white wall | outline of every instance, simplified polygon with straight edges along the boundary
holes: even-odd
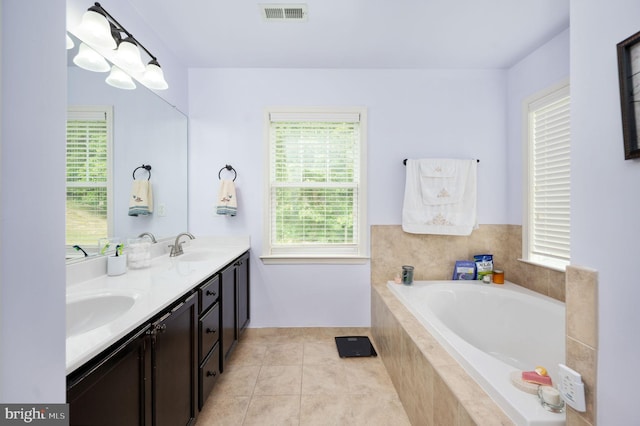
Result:
[[[3,0],[2,5],[2,81],[1,135],[2,151],[0,175],[0,401],[4,403],[61,403],[65,401],[65,332],[64,193],[66,92],[65,5],[63,0],[39,2],[36,8],[32,3],[18,0]]]
[[[616,44],[640,30],[640,2],[633,0],[571,0],[571,84],[572,106],[572,263],[593,268],[599,271],[599,331],[597,409],[598,424],[605,425],[637,424],[640,417],[637,404],[637,385],[640,381],[640,370],[636,367],[640,356],[640,309],[640,287],[637,276],[640,204],[640,161],[624,159],[617,68]]]
[[[523,214],[522,180],[523,130],[522,122],[523,101],[529,96],[569,78],[570,68],[570,31],[567,29],[542,46],[537,49],[508,70],[507,79],[508,89],[507,112],[508,140],[507,146],[508,160],[506,164],[508,180],[506,180],[508,205],[507,210],[507,224],[522,224]]]
[[[506,72],[497,70],[384,70],[194,69],[189,72],[190,148],[190,197],[189,215],[190,229],[195,235],[222,234],[250,235],[252,240],[252,327],[281,326],[368,326],[370,320],[369,291],[370,265],[264,265],[257,257],[261,254],[263,226],[263,174],[264,166],[263,113],[266,106],[366,106],[368,111],[368,224],[400,224],[404,188],[404,158],[440,157],[479,158],[479,223],[506,223],[506,112]],[[217,217],[213,214],[218,183],[218,171],[226,164],[231,164],[237,171],[239,214],[234,218]]]

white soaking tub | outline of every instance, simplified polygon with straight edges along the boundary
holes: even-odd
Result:
[[[389,282],[388,287],[439,342],[463,367],[517,425],[539,425],[560,426],[565,424],[565,413],[551,413],[541,406],[536,395],[525,393],[512,385],[509,374],[517,370],[532,371],[537,366],[545,366],[556,385],[558,363],[565,363],[565,304],[508,282],[502,285],[483,283],[479,281],[416,281],[411,286]]]

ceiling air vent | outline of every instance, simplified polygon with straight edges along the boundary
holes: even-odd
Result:
[[[300,22],[307,21],[307,4],[261,4],[260,7],[263,19],[268,22],[286,21],[295,22]]]

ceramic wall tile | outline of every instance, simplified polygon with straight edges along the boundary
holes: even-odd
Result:
[[[572,338],[585,344],[593,348],[597,348],[597,285],[598,277],[596,271],[575,266],[569,266],[567,269],[567,275],[566,279],[567,287],[566,295],[567,317],[567,335]]]

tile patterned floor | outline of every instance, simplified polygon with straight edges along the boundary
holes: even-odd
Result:
[[[290,328],[285,329],[246,329],[229,361],[227,369],[220,377],[198,418],[197,426],[227,425],[232,426],[339,425],[364,426],[411,425],[383,364],[380,358],[339,358],[334,337],[352,335],[370,335],[368,328]]]

